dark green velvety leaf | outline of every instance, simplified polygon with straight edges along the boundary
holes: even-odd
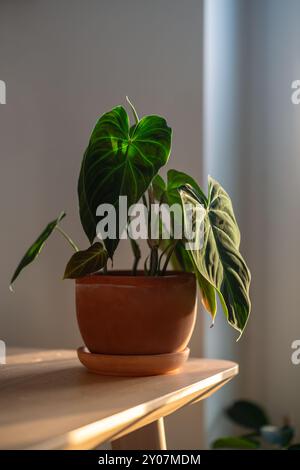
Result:
[[[130,127],[128,115],[122,106],[118,106],[111,111],[103,115],[98,121],[92,133],[89,144],[84,156],[79,177],[78,189],[81,223],[91,244],[96,236],[96,223],[100,219],[96,217],[96,210],[99,205],[105,203],[111,204],[115,207],[118,219],[119,196],[127,196],[128,207],[133,204],[138,202],[161,167],[168,161],[171,145],[171,131],[164,118],[157,116],[147,116],[143,118],[135,125]],[[117,240],[103,240],[111,258],[119,242],[117,236]],[[117,232],[124,227],[117,227]]]
[[[166,192],[167,188],[166,184],[162,177],[160,175],[156,175],[153,180],[152,182],[152,186],[155,199],[160,202]]]
[[[216,293],[214,288],[211,283],[206,280],[201,274],[194,262],[191,252],[185,249],[184,243],[180,241],[176,246],[174,255],[179,269],[189,272],[193,272],[195,273],[198,284],[200,290],[201,302],[204,307],[210,314],[212,318],[212,326],[213,324],[217,310]]]
[[[140,259],[141,257],[141,251],[139,245],[135,239],[130,238],[131,247],[132,247],[133,254],[136,259]]]
[[[204,230],[203,245],[200,249],[191,251],[195,264],[203,277],[217,290],[229,324],[242,333],[246,325],[251,309],[249,294],[250,278],[250,272],[239,250],[240,240],[240,232],[234,214],[231,201],[228,195],[218,182],[209,177],[209,193],[204,222]],[[186,184],[180,191],[183,202],[196,205],[203,204],[202,194],[198,194],[196,190]]]
[[[201,189],[194,179],[188,175],[182,172],[175,170],[169,170],[167,176],[167,184],[158,174],[153,183],[154,195],[157,200],[162,203],[167,203],[170,207],[174,204],[182,205],[181,197],[178,190],[183,184],[188,184],[197,190],[197,194],[201,194],[203,198],[205,204],[207,204],[207,198],[203,193]],[[178,218],[175,214],[175,224],[181,225],[183,222],[183,217]]]
[[[14,273],[11,280],[10,284],[10,288],[12,291],[12,285],[24,267],[25,267],[35,260],[35,259],[41,251],[46,241],[60,221],[64,218],[66,214],[63,211],[58,218],[48,224],[33,244],[29,248],[21,260]]]
[[[202,304],[207,311],[211,314],[212,320],[212,327],[214,322],[217,311],[216,293],[214,287],[207,281],[196,268],[195,271],[196,276],[200,290],[201,294],[201,300]]]
[[[289,426],[285,426],[281,427],[270,425],[261,426],[260,433],[262,437],[267,443],[284,447],[288,446],[292,440],[294,436],[294,429]]]
[[[103,268],[107,264],[108,254],[102,243],[97,242],[85,250],[79,251],[74,253],[67,264],[64,275],[64,279],[68,278],[71,279],[82,277],[96,272]]]
[[[141,256],[141,250],[139,245],[135,239],[130,238],[130,242],[132,250],[134,257],[133,269],[132,270],[133,275],[136,275],[139,262],[140,262]]]
[[[183,241],[176,245],[174,253],[171,260],[175,269],[193,272],[195,272],[200,290],[201,294],[201,300],[204,307],[211,315],[213,322],[215,317],[217,309],[216,296],[215,288],[213,286],[208,280],[204,278],[197,268],[194,262],[190,252],[185,249]],[[176,203],[181,204],[181,199],[178,189],[184,185],[188,184],[197,191],[197,194],[201,196],[202,204],[205,208],[207,205],[207,198],[195,180],[187,174],[176,170],[168,170],[167,183],[158,175],[154,178],[153,183],[154,194],[157,200],[168,203],[170,205]]]
[[[230,419],[240,426],[258,431],[262,427],[269,424],[269,420],[264,410],[260,406],[255,403],[245,400],[240,400],[232,404],[226,411],[226,413]]]
[[[201,194],[203,201],[204,205],[207,205],[207,199],[206,197],[197,183],[192,177],[185,173],[172,169],[168,171],[166,184],[160,175],[156,176],[153,181],[153,188],[155,197],[158,201],[167,202],[170,206],[174,203],[181,204],[181,199],[178,191],[181,186],[188,184],[197,191],[197,194]]]
[[[212,447],[214,449],[239,449],[252,450],[257,449],[260,447],[260,443],[257,441],[250,439],[239,437],[225,437],[217,439],[213,442]]]
[[[185,249],[183,241],[179,240],[175,248],[174,253],[171,259],[174,269],[179,271],[192,272],[194,271],[194,267],[193,262],[189,254]]]
[[[201,202],[206,208],[207,202],[207,198],[197,183],[192,177],[185,173],[177,171],[172,169],[168,171],[167,178],[167,197],[169,204],[177,203],[181,203],[181,199],[178,190],[181,186],[188,185],[194,189],[197,193],[197,195],[201,198]]]
[[[217,309],[216,297],[216,293],[214,288],[201,274],[198,270],[194,263],[191,253],[185,249],[183,242],[179,242],[176,246],[174,254],[172,261],[175,269],[182,270],[188,272],[194,272],[196,276],[201,296],[201,301],[204,307],[211,315],[213,322],[216,315]]]

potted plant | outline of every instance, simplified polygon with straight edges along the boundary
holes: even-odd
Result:
[[[187,346],[193,331],[196,315],[197,283],[202,303],[215,322],[218,296],[229,324],[241,334],[245,327],[250,311],[249,289],[250,273],[239,250],[240,235],[230,198],[220,184],[210,177],[207,196],[191,176],[175,170],[169,170],[166,182],[158,173],[168,160],[171,148],[171,130],[163,117],[152,115],[139,118],[134,107],[128,99],[134,118],[132,125],[123,106],[117,106],[99,118],[92,133],[82,161],[78,183],[79,212],[83,229],[89,241],[88,248],[80,250],[61,226],[64,212],[55,220],[49,223],[21,260],[11,280],[11,287],[22,269],[37,257],[49,236],[56,230],[64,236],[74,251],[65,269],[64,278],[75,279],[77,320],[86,348],[78,351],[80,360],[92,370],[107,374],[136,375],[164,373],[177,368],[186,360],[189,351]],[[111,269],[120,238],[128,237],[132,248],[134,261],[132,271],[116,272]],[[145,221],[149,251],[142,270],[138,270],[141,254],[138,239],[133,234]],[[174,206],[181,209],[172,213],[173,224],[167,227],[162,216],[162,208],[171,214]],[[183,232],[179,237],[175,229],[183,225]],[[137,203],[143,218],[136,216]],[[173,264],[175,271],[168,271],[169,262]]]
[[[240,449],[247,450],[266,449],[273,450],[277,449],[284,450],[300,450],[300,443],[293,442],[295,431],[294,427],[290,425],[290,421],[288,417],[284,417],[282,425],[278,426],[272,424],[266,412],[263,407],[256,403],[248,400],[238,400],[225,410],[226,416],[230,419],[232,423],[244,429],[242,434],[238,436],[227,436],[216,439],[212,444],[212,449]]]

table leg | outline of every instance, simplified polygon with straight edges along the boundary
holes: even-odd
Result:
[[[159,418],[159,419],[151,423],[116,440],[112,441],[112,450],[167,450],[166,443],[164,424],[163,418]]]

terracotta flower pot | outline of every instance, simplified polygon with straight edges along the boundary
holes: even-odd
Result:
[[[103,355],[153,355],[175,353],[185,350],[193,331],[196,317],[196,281],[194,275],[190,273],[170,273],[162,277],[147,277],[142,274],[134,277],[127,272],[117,272],[109,275],[94,275],[76,280],[76,306],[78,323],[82,337],[86,346],[90,352]]]

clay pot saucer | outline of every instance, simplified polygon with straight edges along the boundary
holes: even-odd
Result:
[[[103,375],[128,377],[147,376],[174,373],[179,370],[181,366],[185,363],[188,358],[190,350],[186,347],[183,351],[163,354],[145,355],[113,355],[90,353],[86,347],[80,347],[77,351],[78,357],[81,363],[91,372]]]

